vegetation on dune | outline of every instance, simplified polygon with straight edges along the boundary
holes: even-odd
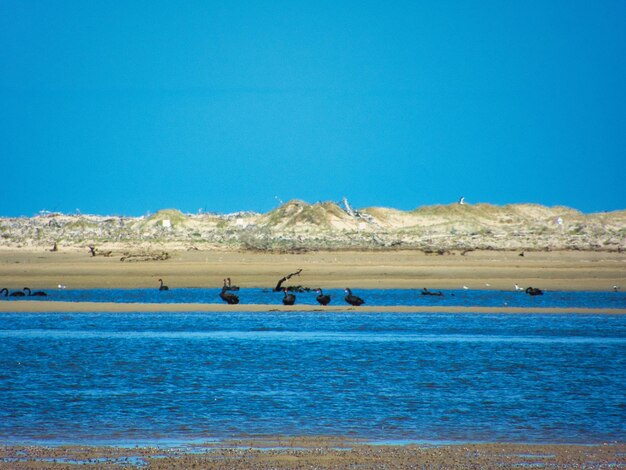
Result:
[[[453,250],[492,249],[525,250],[567,249],[580,250],[626,250],[626,211],[596,214],[584,214],[568,207],[547,207],[534,204],[518,204],[502,206],[487,204],[458,204],[427,206],[408,211],[379,207],[356,210],[341,207],[333,202],[308,203],[298,200],[293,200],[265,214],[244,212],[226,215],[212,214],[185,214],[175,209],[161,210],[149,217],[121,217],[54,214],[29,218],[0,218],[0,246],[44,246],[49,249],[52,245],[84,247],[94,243],[100,247],[106,244],[145,245],[182,244],[189,247],[223,247],[267,251],[293,252],[306,250],[361,249],[418,249],[434,253],[447,253]]]
[[[554,215],[569,215],[573,212],[578,212],[571,209],[562,207],[550,208],[543,206],[532,204],[513,204],[500,206],[484,203],[479,204],[457,204],[425,206],[414,209],[411,213],[415,215],[424,216],[436,216],[450,219],[454,218],[458,219],[477,218],[496,221],[501,218],[529,217],[535,219],[539,216],[548,217]]]
[[[309,225],[321,228],[329,229],[332,225],[332,218],[342,219],[348,215],[334,203],[329,202],[310,204],[300,200],[293,200],[284,204],[267,214],[266,222],[268,226],[279,226],[285,228],[294,228],[301,225]]]
[[[166,220],[169,220],[172,226],[175,226],[182,223],[187,221],[189,219],[182,212],[176,209],[162,209],[147,218],[148,222],[162,222]]]

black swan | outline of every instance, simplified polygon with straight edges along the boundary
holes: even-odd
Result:
[[[319,288],[315,290],[318,294],[316,297],[317,302],[320,304],[325,306],[329,304],[331,299],[329,295],[327,295],[323,294],[323,292],[321,288]]]
[[[227,279],[227,290],[235,291],[239,291],[240,289],[240,287],[239,286],[235,286],[231,285],[231,279],[229,276]]]
[[[31,289],[27,287],[24,287],[23,291],[27,291],[26,294],[28,296],[47,296],[47,293],[42,291],[31,292]]]
[[[168,286],[163,284],[163,280],[161,279],[159,279],[160,285],[159,289],[160,291],[164,291],[169,290],[169,288]]]
[[[541,289],[532,287],[528,287],[525,291],[527,294],[532,296],[543,295],[543,291]]]
[[[295,303],[296,297],[295,295],[290,293],[288,295],[288,291],[285,287],[283,290],[284,292],[284,296],[282,300],[283,304],[286,305],[294,305]]]
[[[444,294],[440,291],[435,292],[431,291],[430,292],[427,288],[423,288],[421,292],[421,295],[434,296],[443,296]]]
[[[16,297],[24,297],[25,295],[25,293],[21,291],[14,291],[9,294],[9,296]]]
[[[229,304],[238,304],[239,302],[239,297],[231,293],[227,292],[227,288],[226,281],[224,281],[224,284],[221,291],[219,295],[222,300]]]
[[[9,292],[7,288],[2,288],[0,291],[0,297],[3,293],[5,297],[7,297]]]
[[[364,300],[359,297],[352,294],[351,289],[347,288],[345,288],[346,295],[344,298],[347,303],[352,305],[355,306],[359,306],[365,303]]]

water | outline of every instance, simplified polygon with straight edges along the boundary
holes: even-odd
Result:
[[[622,315],[520,315],[329,312],[236,312],[228,313],[0,313],[0,442],[125,444],[166,441],[186,442],[253,435],[340,435],[376,441],[481,441],[597,443],[626,439],[626,317]],[[585,307],[596,301],[595,294],[577,294]]]
[[[523,292],[488,290],[442,290],[443,296],[421,296],[421,289],[378,289],[356,290],[352,293],[360,296],[366,301],[366,305],[395,306],[474,306],[497,307],[505,306],[516,307],[536,307],[549,308],[558,307],[617,308],[626,308],[626,292],[601,292],[547,291],[541,296],[529,296]],[[73,289],[48,291],[48,297],[27,297],[28,300],[46,300],[84,302],[168,303],[223,303],[219,296],[220,289],[180,288],[162,292],[157,289]],[[283,292],[274,292],[270,289],[247,288],[233,293],[239,296],[241,304],[282,304]],[[317,305],[315,298],[317,294],[313,292],[295,293],[297,299],[295,304]],[[345,295],[343,289],[330,289],[323,292],[332,296],[331,305],[346,305],[343,299]],[[26,298],[0,297],[0,301],[17,302],[22,301]]]

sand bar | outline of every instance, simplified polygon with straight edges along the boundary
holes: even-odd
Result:
[[[28,286],[35,289],[55,289],[61,283],[69,289],[90,288],[146,288],[158,286],[158,279],[162,277],[171,288],[193,287],[206,288],[220,288],[224,277],[230,277],[241,287],[272,288],[281,277],[302,268],[302,274],[289,280],[294,285],[328,288],[366,288],[459,289],[465,286],[471,289],[512,290],[514,285],[538,287],[547,290],[610,291],[615,284],[626,290],[626,253],[566,251],[528,252],[522,257],[515,251],[476,251],[441,255],[424,253],[420,251],[371,251],[313,252],[294,254],[217,250],[169,251],[170,258],[164,261],[123,262],[115,251],[109,257],[89,255],[88,249],[65,249],[54,253],[43,249],[1,248],[0,253],[0,286],[15,290]]]
[[[571,308],[497,307],[457,306],[368,306],[353,307],[346,305],[334,306],[300,305],[288,306],[273,304],[244,304],[234,305],[211,303],[127,303],[105,302],[70,302],[17,300],[19,301],[0,301],[0,312],[42,312],[55,313],[70,312],[74,313],[87,312],[109,312],[113,313],[132,312],[280,312],[327,312],[331,313],[346,312],[374,312],[421,313],[480,313],[491,314],[495,313],[510,314],[604,314],[619,315],[626,314],[626,309]]]

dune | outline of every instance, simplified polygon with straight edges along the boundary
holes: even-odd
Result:
[[[463,285],[476,289],[511,289],[514,284],[557,290],[610,290],[614,285],[626,287],[626,210],[588,215],[567,207],[549,207],[533,204],[514,204],[503,206],[487,204],[451,204],[419,207],[409,211],[379,207],[352,209],[346,200],[342,206],[333,202],[308,203],[300,200],[292,200],[267,213],[239,212],[228,214],[185,214],[176,209],[167,209],[142,217],[47,213],[28,218],[0,218],[0,286],[20,289],[26,285],[50,289],[61,283],[72,287],[151,287],[161,276],[173,287],[220,287],[224,276],[231,276],[242,287],[273,287],[280,277],[299,268],[304,268],[303,284],[314,287],[397,288],[458,288]]]
[[[319,250],[387,250],[400,249],[429,251],[476,250],[509,250],[542,251],[555,250],[600,251],[623,251],[626,247],[626,210],[588,215],[567,207],[549,207],[533,204],[514,204],[502,206],[487,204],[457,204],[426,206],[407,211],[379,207],[352,209],[345,200],[344,208],[333,202],[308,203],[300,200],[292,200],[267,213],[241,212],[230,214],[184,214],[176,209],[165,209],[148,216],[137,217],[47,213],[28,218],[0,218],[0,248],[50,248],[56,243],[58,247],[82,247],[93,245],[105,250],[122,247],[156,247],[197,249],[237,249],[281,252]]]

